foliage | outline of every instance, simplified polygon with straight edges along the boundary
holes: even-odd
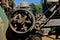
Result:
[[[30,5],[30,9],[33,13],[35,16],[40,13],[42,13],[42,4],[34,5],[36,4],[32,3]]]

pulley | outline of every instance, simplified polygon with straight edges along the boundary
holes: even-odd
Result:
[[[33,14],[28,10],[24,9],[19,9],[21,10],[18,10],[12,13],[9,18],[10,22],[10,26],[13,31],[17,33],[25,33],[30,31],[34,28],[35,24],[35,18]]]

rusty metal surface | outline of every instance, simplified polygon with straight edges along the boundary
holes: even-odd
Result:
[[[60,19],[52,19],[44,26],[60,26],[60,21],[59,23]]]
[[[58,2],[60,0],[47,0],[47,2]]]

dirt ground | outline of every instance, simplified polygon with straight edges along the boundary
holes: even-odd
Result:
[[[53,36],[49,36],[52,38],[46,37],[47,36],[42,37],[42,40],[54,40],[56,36],[55,35],[51,35]],[[60,38],[60,36],[58,37]],[[59,39],[59,40],[60,40],[60,39]]]

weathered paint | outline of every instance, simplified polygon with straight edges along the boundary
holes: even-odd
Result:
[[[52,19],[44,26],[60,26],[60,19]]]
[[[58,2],[60,0],[47,0],[47,2]]]
[[[0,6],[0,40],[6,40],[6,38],[5,34],[8,27],[8,19],[4,12],[2,8]]]
[[[5,25],[6,31],[8,27],[8,19],[2,8],[0,6],[0,16],[3,21]]]

